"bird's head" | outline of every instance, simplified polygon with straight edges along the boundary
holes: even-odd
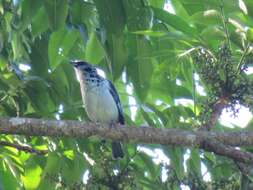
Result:
[[[92,65],[84,61],[78,60],[73,60],[75,61],[70,61],[70,62],[75,68],[77,70],[85,75],[90,74],[97,74],[97,72],[96,68]]]

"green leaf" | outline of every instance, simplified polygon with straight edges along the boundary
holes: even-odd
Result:
[[[155,7],[158,8],[163,8],[166,1],[167,0],[149,0],[149,3],[152,4],[150,5]]]
[[[203,1],[199,1],[183,0],[179,0],[183,6],[186,11],[187,11],[189,15],[191,15],[202,10],[205,10],[205,2]]]
[[[51,181],[47,179],[46,179],[42,181],[41,182],[37,189],[40,190],[46,190],[44,189],[51,190],[55,190],[57,185],[57,183],[52,180]]]
[[[61,172],[64,179],[67,184],[71,184],[75,182],[81,182],[82,180],[83,174],[86,168],[85,167],[85,160],[83,159],[83,155],[81,155],[77,153],[75,153],[73,160],[72,160],[65,158],[61,161]],[[71,170],[72,172],[69,171]]]
[[[66,18],[67,18],[68,9],[67,0],[45,0],[44,3],[45,9],[47,13],[48,20],[50,28],[53,30],[57,30],[64,27]]]
[[[36,76],[40,76],[43,78],[47,76],[48,76],[49,65],[48,58],[48,40],[46,37],[42,37],[40,38],[36,38],[36,39],[32,45],[31,48],[31,52],[30,56],[31,62],[31,74]]]
[[[207,10],[205,11],[197,12],[192,15],[190,19],[191,21],[195,23],[204,25],[208,26],[213,25],[222,24],[222,19],[220,14],[221,13],[216,10]]]
[[[22,43],[20,37],[21,36],[17,34],[19,33],[13,32],[12,40],[11,42],[13,53],[13,59],[16,60],[20,59],[22,57],[23,49]]]
[[[164,10],[156,8],[153,8],[154,13],[156,18],[159,20],[180,31],[191,36],[195,36],[197,31],[196,30],[196,29],[188,24],[185,20],[180,17],[176,15],[170,14],[172,13],[167,12]]]
[[[147,122],[149,126],[155,127],[156,126],[155,123],[149,115],[144,109],[140,109],[142,115],[146,122]]]
[[[185,81],[187,85],[187,89],[191,91],[194,89],[192,89],[193,87],[193,78],[194,68],[192,63],[187,59],[188,60],[182,60],[181,63],[181,67],[180,69],[182,73],[184,80]]]
[[[129,54],[127,72],[128,76],[132,79],[135,90],[139,98],[143,101],[144,101],[147,95],[150,85],[153,69],[152,59],[148,58],[151,52],[151,46],[149,41],[144,38],[137,37],[131,36],[129,39],[129,45],[128,43],[129,50]]]
[[[168,122],[166,117],[164,113],[158,109],[158,107],[154,105],[147,103],[146,102],[146,106],[154,112],[158,118],[162,121],[164,127],[165,125],[166,127],[167,122]]]
[[[52,33],[50,37],[48,48],[48,50],[49,62],[52,70],[56,69],[57,66],[64,61],[70,62],[69,61],[67,58],[69,56],[69,52],[74,45],[77,46],[77,45],[82,42],[77,42],[78,39],[80,39],[80,36],[78,31],[73,29],[74,30],[63,29]]]
[[[71,8],[72,22],[75,24],[80,24],[84,23],[88,25],[90,22],[90,20],[94,19],[96,15],[95,6],[94,4],[84,1],[80,0],[76,0],[72,2],[73,4]]]
[[[140,0],[123,0],[124,10],[125,10],[128,30],[131,31],[135,32],[136,31],[140,31],[147,30],[151,28],[153,23],[153,13],[152,9],[148,7],[144,7],[142,1]],[[156,1],[158,4],[158,0]]]
[[[31,81],[27,81],[26,85],[25,86],[24,91],[27,96],[31,102],[31,104],[35,111],[45,116],[48,116],[49,113],[55,110],[56,110],[55,106],[52,101],[48,93],[48,85],[47,87],[44,81],[29,80]]]
[[[59,156],[57,153],[52,152],[51,151],[48,155],[46,163],[46,165],[43,171],[44,175],[48,173],[49,174],[56,174],[60,171]]]
[[[190,15],[192,15],[197,12],[210,9],[215,9],[219,10],[222,5],[225,13],[231,12],[238,11],[240,10],[238,4],[239,6],[238,0],[221,0],[223,1],[216,0],[212,0],[207,2],[205,1],[201,1],[183,0],[178,0],[181,2],[185,9],[189,14]]]
[[[184,85],[180,86],[176,84],[176,78],[180,73],[180,64],[177,64],[177,62],[172,60],[168,60],[168,61],[162,63],[158,65],[156,65],[151,83],[150,90],[150,94],[152,94],[152,96],[148,96],[153,99],[153,95],[154,96],[158,99],[163,101],[168,104],[173,104],[173,99],[178,98],[185,98],[192,99],[192,95],[190,91]],[[191,68],[188,65],[188,69]]]
[[[247,30],[246,36],[248,40],[252,43],[253,41],[253,28],[251,28]]]
[[[244,0],[244,2],[246,6],[248,11],[248,15],[252,18],[253,18],[253,2],[250,0]]]
[[[16,189],[20,186],[18,184],[18,180],[15,176],[16,174],[15,172],[13,173],[10,169],[7,164],[4,160],[1,160],[0,165],[0,185],[1,189],[10,190]]]
[[[58,105],[62,103],[68,96],[68,101],[71,101],[69,95],[70,88],[67,77],[63,69],[63,67],[59,66],[52,72],[49,79],[50,83],[50,87],[49,91],[50,95],[54,101],[56,105]],[[67,102],[66,100],[65,102]]]
[[[183,4],[178,0],[171,0],[171,4],[173,8],[173,9],[175,12],[175,14],[179,16],[188,20],[189,19],[189,15],[188,11],[184,8]]]
[[[170,147],[163,146],[163,150],[167,157],[168,156],[170,158],[171,162],[171,166],[176,173],[178,179],[182,180],[184,176],[183,159],[183,154],[184,152],[182,148]]]
[[[187,161],[187,172],[188,170],[190,174],[191,172],[195,175],[200,178],[201,176],[201,164],[200,157],[199,153],[200,154],[199,150],[195,149],[192,149],[190,154],[190,158]]]
[[[131,33],[135,34],[144,35],[154,37],[159,37],[164,36],[168,33],[167,32],[161,31],[154,31],[150,30],[146,30],[144,31],[136,31]]]
[[[106,45],[108,54],[109,54],[111,62],[111,66],[113,77],[114,80],[119,78],[121,75],[124,65],[126,65],[128,60],[128,53],[127,49],[125,45],[125,40],[124,36],[120,35],[110,35],[112,36],[108,36],[108,42]]]
[[[42,170],[36,162],[31,159],[26,162],[28,162],[25,167],[25,171],[24,176],[21,177],[22,180],[24,184],[25,188],[25,189],[30,190],[36,189],[38,186],[40,182],[40,178],[41,176]]]
[[[22,1],[22,25],[20,27],[21,31],[25,30],[26,29],[28,24],[30,24],[31,21],[37,13],[37,12],[40,8],[42,4],[42,1],[38,0],[26,0]]]
[[[104,58],[105,54],[104,50],[102,46],[95,33],[93,32],[90,36],[86,46],[85,57],[86,61],[90,62],[91,63],[97,64]]]
[[[160,172],[159,168],[155,165],[154,164],[151,157],[144,153],[140,152],[139,154],[138,152],[138,155],[142,160],[144,163],[144,167],[145,165],[147,170],[148,169],[149,174],[151,177],[151,179],[155,179],[158,176],[160,176]]]
[[[221,41],[219,40],[224,40],[226,36],[225,37],[225,32],[222,30],[221,30],[219,26],[215,25],[213,26],[209,26],[204,29],[201,33],[201,35],[203,38],[203,39],[210,43],[210,41],[218,40]],[[209,40],[207,39],[210,39],[211,37],[211,40],[207,41]]]
[[[94,0],[94,2],[98,11],[100,20],[101,20],[102,25],[104,25],[108,33],[116,34],[117,35],[121,34],[124,28],[125,24],[125,17],[122,2],[118,0],[110,0],[110,3],[106,1],[96,0]]]
[[[38,11],[36,15],[33,17],[32,22],[32,31],[33,37],[36,37],[40,35],[48,29],[49,25],[48,20],[44,18],[48,15],[46,15],[46,11],[44,7],[41,7]]]

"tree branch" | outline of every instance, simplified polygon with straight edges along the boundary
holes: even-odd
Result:
[[[221,143],[215,139],[213,139],[207,138],[200,147],[206,150],[214,152],[217,154],[231,158],[235,160],[236,161],[238,161],[246,163],[253,163],[253,154],[249,152],[242,151],[228,145],[223,145],[225,144]]]
[[[23,151],[28,153],[32,153],[40,155],[44,155],[48,153],[48,151],[46,150],[38,150],[26,145],[21,145],[17,143],[13,143],[5,141],[0,141],[0,146],[8,146],[14,148],[15,148],[20,151]]]
[[[221,98],[212,106],[211,111],[212,109],[211,115],[207,123],[204,125],[204,129],[211,130],[214,126],[219,118],[221,114],[223,109],[226,107],[228,102],[226,98]]]
[[[197,131],[189,131],[177,129],[154,128],[150,127],[123,127],[119,125],[110,127],[96,124],[76,121],[68,121],[50,120],[26,118],[0,118],[0,134],[15,134],[33,136],[69,137],[82,137],[84,138],[94,136],[108,139],[117,140],[134,143],[146,143],[181,146],[196,148],[201,148],[207,151],[210,151],[220,155],[226,156],[238,161],[246,163],[253,163],[253,157],[251,153],[241,151],[232,147],[233,146],[253,146],[253,132],[219,132]]]

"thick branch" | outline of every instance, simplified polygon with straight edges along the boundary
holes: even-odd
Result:
[[[146,127],[129,127],[115,126],[111,127],[105,126],[100,126],[93,123],[89,123],[74,121],[65,121],[49,120],[25,118],[0,118],[0,134],[16,134],[32,136],[70,137],[83,137],[98,136],[102,138],[125,141],[126,142],[143,143],[147,143],[179,146],[201,148],[205,150],[214,152],[221,155],[227,156],[241,162],[253,163],[253,159],[252,154],[234,149],[232,146],[249,146],[253,145],[253,132],[226,132],[190,131],[175,129],[170,129]],[[229,146],[226,152],[219,149],[219,142]]]
[[[221,114],[223,109],[226,107],[227,103],[227,102],[226,98],[220,98],[218,102],[215,103],[212,107],[212,112],[210,117],[208,121],[205,125],[204,128],[208,130],[212,130],[210,129],[213,128],[219,118]]]
[[[236,161],[240,161],[246,163],[253,163],[253,154],[249,152],[242,151],[228,145],[223,145],[225,144],[221,143],[215,139],[211,139],[207,138],[200,147],[206,150],[214,152],[217,154],[221,155],[226,156],[235,160]]]

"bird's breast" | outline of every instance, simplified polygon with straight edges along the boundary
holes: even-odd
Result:
[[[84,94],[84,99],[85,109],[90,119],[95,122],[107,123],[111,123],[119,121],[118,120],[118,111],[117,106],[109,90],[105,85],[103,88],[103,85],[97,86],[98,85],[94,85],[87,89],[86,88],[86,92]]]

